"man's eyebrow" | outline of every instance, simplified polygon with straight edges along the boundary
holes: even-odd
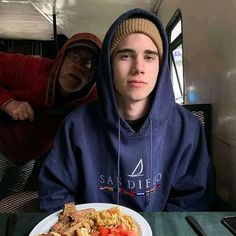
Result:
[[[128,48],[124,48],[119,50],[118,51],[117,49],[116,54],[120,53],[129,52],[131,53],[135,53],[135,50]]]
[[[131,53],[135,53],[135,50],[129,48],[125,48],[123,49],[118,50],[117,49],[116,54],[127,52]],[[159,55],[158,51],[149,50],[145,50],[144,53],[146,54],[150,54]]]
[[[158,51],[149,50],[145,50],[146,55],[147,54],[150,54],[159,55]]]

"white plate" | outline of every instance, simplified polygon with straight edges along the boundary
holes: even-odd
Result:
[[[136,221],[140,228],[141,234],[143,236],[152,236],[152,232],[150,226],[146,220],[138,213],[133,210],[123,206],[119,205],[112,204],[106,203],[90,203],[88,204],[75,205],[77,209],[80,210],[88,208],[93,208],[96,210],[102,210],[110,208],[116,206],[114,207],[119,207],[122,212],[123,213],[129,215]],[[58,214],[63,210],[60,210],[54,213],[53,213],[44,219],[36,225],[29,235],[30,236],[38,236],[38,235],[43,233],[47,233],[52,226],[53,225],[58,221]]]

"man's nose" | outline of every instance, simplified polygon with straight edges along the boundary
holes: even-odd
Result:
[[[143,73],[144,73],[144,62],[143,58],[139,57],[136,57],[133,62],[132,68],[132,72],[136,74]]]
[[[75,62],[73,66],[75,69],[75,70],[80,71],[85,71],[86,70],[84,66],[81,62]]]

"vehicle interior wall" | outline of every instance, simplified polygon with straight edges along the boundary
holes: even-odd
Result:
[[[212,103],[212,157],[216,172],[216,183],[217,191],[220,195],[232,208],[236,209],[236,187],[236,170],[236,100],[234,91],[236,86],[236,46],[235,42],[236,36],[236,17],[235,13],[236,9],[236,1],[230,0],[221,1],[209,0],[164,0],[161,4],[158,10],[158,14],[165,26],[178,8],[182,11],[183,33],[184,76],[186,88],[185,95],[185,103],[190,103],[188,100],[188,92],[190,88],[194,90],[197,95],[198,99],[195,103]]]

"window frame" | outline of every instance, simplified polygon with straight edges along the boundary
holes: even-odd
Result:
[[[172,62],[174,67],[174,68],[180,93],[181,93],[182,103],[183,104],[185,104],[185,88],[184,69],[184,59],[183,40],[183,25],[182,14],[180,9],[177,9],[176,11],[169,22],[166,27],[167,37],[168,37],[169,49],[169,53],[168,57],[169,59],[169,67],[171,71],[172,69]],[[175,61],[173,55],[173,51],[177,49],[181,44],[182,46],[182,57],[183,79],[182,84],[183,82],[183,88],[181,85],[179,74],[177,69]],[[181,32],[171,43],[171,35],[173,31],[179,22],[180,20],[181,24]],[[173,81],[173,79],[171,76],[171,80]]]

